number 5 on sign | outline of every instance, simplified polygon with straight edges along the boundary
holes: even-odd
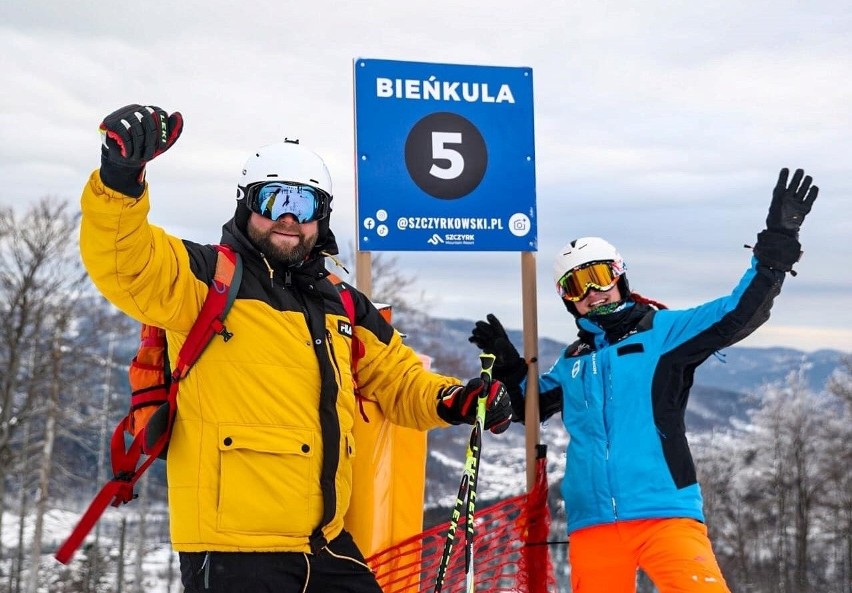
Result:
[[[430,174],[440,179],[448,180],[457,178],[462,174],[464,167],[464,158],[462,154],[455,150],[446,147],[447,144],[462,144],[462,134],[455,132],[433,132],[432,137],[432,156],[434,160],[447,160],[451,165],[447,168],[440,167],[436,164],[432,164],[430,170]]]
[[[447,112],[431,113],[416,122],[408,134],[405,145],[405,161],[407,172],[418,187],[432,197],[449,200],[462,198],[475,190],[485,176],[488,162],[488,152],[482,135],[473,123],[458,114]]]

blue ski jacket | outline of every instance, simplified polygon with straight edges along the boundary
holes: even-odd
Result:
[[[610,315],[622,316],[614,333],[611,318],[605,328],[585,317],[578,318],[579,340],[565,349],[549,371],[540,376],[540,404],[542,421],[560,410],[570,439],[567,449],[566,469],[561,489],[566,505],[568,533],[586,527],[625,520],[680,517],[704,521],[702,498],[687,440],[684,416],[695,369],[714,352],[742,340],[768,319],[770,308],[783,283],[785,272],[769,268],[754,259],[732,294],[687,310],[660,310],[628,300],[626,309]]]

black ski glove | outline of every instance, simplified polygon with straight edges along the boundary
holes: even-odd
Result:
[[[101,179],[106,186],[121,193],[134,197],[140,197],[144,190],[144,175],[146,163],[169,149],[176,141],[182,132],[183,124],[183,117],[178,111],[169,115],[159,107],[133,104],[121,108],[106,116],[100,126],[102,136]]]
[[[789,169],[783,168],[780,172],[778,181],[773,191],[773,195],[766,221],[767,228],[759,234],[754,250],[755,257],[763,264],[771,268],[790,273],[793,266],[801,257],[801,246],[798,240],[798,233],[804,218],[810,211],[819,191],[818,186],[811,186],[812,180],[811,176],[804,176],[803,169],[797,169],[788,185]]]
[[[492,372],[493,378],[505,383],[510,392],[516,389],[520,393],[520,385],[527,375],[527,363],[520,355],[510,340],[500,321],[492,314],[488,314],[485,321],[477,321],[468,340],[486,353],[496,356]]]
[[[811,176],[804,176],[803,169],[796,169],[789,185],[787,183],[789,171],[786,167],[780,170],[778,181],[773,191],[773,195],[766,221],[766,229],[773,232],[778,232],[796,238],[805,217],[810,211],[819,191],[818,186],[811,186],[812,180]]]
[[[447,423],[456,425],[461,424],[474,424],[476,416],[477,400],[483,391],[483,383],[481,378],[473,378],[465,385],[454,385],[444,388],[439,392],[437,410],[439,416]],[[495,434],[503,433],[510,425],[512,418],[512,407],[509,396],[504,385],[498,379],[491,382],[486,402],[486,411],[484,427]]]

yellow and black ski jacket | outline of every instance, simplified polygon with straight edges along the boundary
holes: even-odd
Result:
[[[167,467],[172,544],[177,551],[315,551],[340,533],[352,490],[352,461],[357,449],[352,434],[357,405],[351,372],[351,327],[337,289],[328,278],[321,252],[337,253],[334,237],[326,226],[308,261],[297,267],[276,268],[257,251],[233,219],[224,225],[222,240],[241,254],[244,270],[237,298],[224,323],[233,336],[227,343],[215,337],[179,387],[177,416],[169,447]],[[203,304],[217,259],[214,247],[181,240],[148,223],[149,201],[148,186],[138,200],[105,187],[95,170],[82,194],[81,256],[93,282],[109,301],[136,320],[167,329],[169,353],[177,353]],[[438,390],[460,381],[424,370],[420,359],[363,294],[350,287],[356,305],[355,332],[366,348],[357,368],[361,396],[376,402],[390,422],[421,430],[447,425],[436,412]]]

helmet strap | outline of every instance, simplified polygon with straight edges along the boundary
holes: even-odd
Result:
[[[237,202],[234,216],[234,220],[237,228],[247,235],[247,231],[248,221],[251,215],[251,211],[247,207],[245,199],[237,200]]]

